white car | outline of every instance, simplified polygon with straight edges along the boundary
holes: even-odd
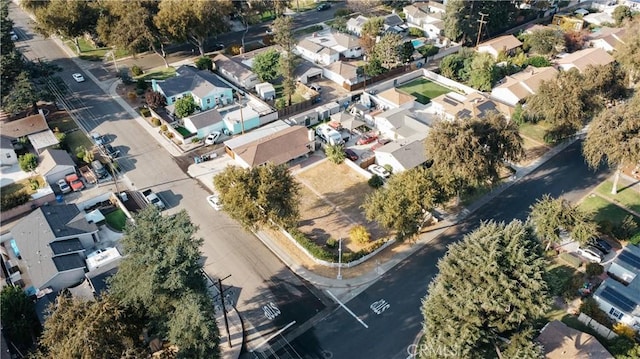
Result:
[[[95,132],[91,132],[90,135],[90,136],[94,141],[96,145],[101,146],[105,145],[108,141],[106,137],[99,134],[100,133]]]
[[[58,180],[57,184],[61,192],[64,194],[71,192],[72,189],[71,188],[68,184],[65,179],[62,179]]]
[[[372,173],[381,177],[386,178],[390,176],[390,172],[385,169],[385,168],[381,166],[376,164],[372,164],[366,169]]]
[[[9,34],[10,34],[10,37],[11,41],[17,41],[18,39],[18,37],[14,30],[11,30]]]
[[[72,76],[75,81],[79,83],[82,82],[86,81],[85,80],[82,74],[78,73],[74,73]]]
[[[602,262],[604,258],[604,254],[599,250],[591,246],[586,246],[588,247],[580,247],[577,252],[583,257],[592,262],[596,263],[600,263]]]
[[[221,134],[220,132],[215,131],[213,132],[212,132],[206,137],[204,141],[205,145],[212,145],[216,143],[216,141],[220,138]]]
[[[222,209],[222,205],[221,203],[218,195],[211,195],[207,197],[207,201],[211,207],[215,209],[216,211],[220,211]]]

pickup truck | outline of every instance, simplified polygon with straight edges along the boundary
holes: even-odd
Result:
[[[142,193],[148,203],[154,205],[160,210],[164,210],[166,207],[164,203],[151,189],[148,189],[142,192]]]

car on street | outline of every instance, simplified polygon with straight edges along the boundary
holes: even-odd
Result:
[[[272,28],[268,27],[265,32],[268,35],[273,35],[274,33]]]
[[[221,203],[218,195],[211,195],[207,197],[207,201],[211,207],[215,209],[216,211],[220,211],[222,209],[222,205]]]
[[[353,150],[349,149],[345,149],[344,151],[346,158],[347,158],[352,161],[356,161],[360,158],[359,157]]]
[[[225,47],[225,45],[221,43],[217,43],[219,44],[214,44],[213,47],[212,45],[213,51],[220,51],[224,49]]]
[[[110,158],[112,159],[116,158],[120,156],[120,150],[118,150],[111,145],[109,144],[103,144],[101,147]]]
[[[218,139],[220,138],[221,134],[220,132],[214,131],[213,131],[206,137],[204,141],[205,145],[211,145],[215,144]]]
[[[376,140],[377,138],[377,136],[373,134],[364,133],[357,141],[356,144],[359,145],[363,145],[368,144]]]
[[[386,178],[390,176],[390,172],[385,169],[385,168],[381,166],[376,164],[373,164],[367,167],[368,171],[372,173],[381,177]]]
[[[590,241],[589,240],[589,245],[599,250],[604,254],[608,254],[612,249],[612,247],[605,239],[601,238],[597,238]]]
[[[332,6],[328,3],[323,3],[319,5],[318,4],[317,9],[316,7],[317,11],[322,11],[327,10]]]
[[[71,192],[71,188],[68,184],[65,179],[61,179],[59,180],[58,180],[57,184],[61,192],[64,194]]]
[[[82,82],[86,81],[85,80],[82,74],[78,73],[74,73],[72,76],[75,81],[79,83]]]
[[[577,253],[588,260],[595,263],[601,263],[604,259],[604,255],[601,251],[596,248],[592,246],[586,246],[584,247],[579,247]]]
[[[80,191],[85,188],[84,184],[77,174],[73,173],[65,176],[66,181],[68,182],[73,191]]]
[[[108,143],[109,142],[106,136],[100,134],[96,132],[91,132],[90,135],[91,139],[95,142],[96,145],[101,146],[102,146]]]

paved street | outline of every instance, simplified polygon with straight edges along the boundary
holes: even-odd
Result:
[[[384,274],[380,280],[350,301],[346,305],[368,328],[343,309],[337,308],[321,322],[292,342],[298,353],[306,353],[305,358],[327,358],[330,352],[333,358],[408,358],[407,348],[422,327],[421,300],[425,295],[428,284],[437,272],[437,261],[445,254],[447,245],[461,239],[463,235],[470,232],[484,220],[509,221],[514,218],[523,220],[527,217],[529,206],[544,194],[563,197],[574,202],[586,195],[590,189],[605,179],[607,175],[606,171],[592,172],[586,165],[581,155],[581,142],[578,141],[481,208],[460,224],[450,229],[436,241],[427,245],[392,270]],[[381,314],[374,313],[373,309],[379,310]]]
[[[252,234],[246,231],[222,212],[215,211],[204,201],[208,193],[196,180],[186,175],[177,165],[172,157],[121,107],[87,76],[87,81],[80,83],[74,82],[70,74],[83,71],[50,39],[44,39],[32,32],[32,20],[13,3],[10,6],[10,16],[15,22],[21,37],[17,45],[29,59],[46,59],[64,69],[59,75],[66,82],[73,92],[60,101],[68,105],[86,131],[95,131],[109,136],[113,145],[122,151],[122,158],[118,160],[125,175],[122,180],[136,189],[153,188],[168,205],[167,215],[185,208],[199,229],[197,235],[205,239],[202,249],[206,272],[214,277],[230,277],[223,282],[227,286],[232,286],[232,296],[243,318],[249,348],[258,343],[285,324],[292,322],[302,323],[324,308],[322,301],[309,289],[309,285],[297,277],[285,266]]]

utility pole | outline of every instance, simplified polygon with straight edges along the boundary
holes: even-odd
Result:
[[[338,270],[337,279],[340,280],[342,279],[341,270],[341,266],[342,248],[342,238],[340,238],[339,241],[339,261]]]
[[[489,14],[485,14],[481,12],[479,12],[479,14],[481,17],[482,18],[476,21],[479,22],[479,27],[477,36],[476,47],[478,46],[481,35],[481,33],[483,25],[489,22],[484,20],[485,16],[489,16]]]
[[[240,105],[240,110],[241,128],[241,133],[244,135],[245,130],[244,125],[243,108],[243,104],[242,100],[243,96],[238,90],[238,102]]]

